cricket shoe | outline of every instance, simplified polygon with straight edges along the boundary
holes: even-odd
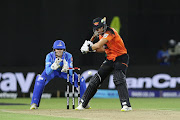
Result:
[[[33,103],[30,108],[30,110],[37,109],[38,109],[37,104]]]
[[[82,103],[80,103],[80,105],[76,108],[74,109],[77,110],[84,110],[85,109],[82,105]]]
[[[123,112],[132,111],[132,107],[129,107],[127,106],[125,104],[121,110]]]

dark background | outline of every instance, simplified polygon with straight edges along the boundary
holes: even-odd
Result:
[[[43,67],[46,54],[52,50],[52,45],[56,38],[59,38],[65,41],[68,52],[72,53],[74,60],[74,66],[100,66],[100,65],[104,59],[104,54],[97,54],[95,55],[91,53],[83,56],[79,50],[85,39],[90,39],[92,32],[92,20],[97,17],[107,17],[107,24],[109,25],[114,16],[119,16],[121,21],[121,29],[120,34],[123,39],[130,56],[130,65],[156,65],[156,54],[160,47],[160,43],[166,43],[171,39],[180,40],[179,27],[180,29],[180,1],[178,0],[127,0],[56,0],[5,0],[1,2],[1,33],[0,40],[1,38],[0,51],[0,67],[27,67],[31,66],[36,67]]]

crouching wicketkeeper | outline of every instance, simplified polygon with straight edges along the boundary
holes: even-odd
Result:
[[[69,68],[73,68],[73,59],[71,54],[65,51],[66,47],[64,42],[61,40],[56,40],[53,45],[53,51],[47,54],[46,58],[45,69],[42,73],[41,75],[37,75],[35,82],[33,93],[32,102],[31,100],[31,105],[30,109],[37,109],[39,106],[42,94],[45,86],[51,79],[56,78],[62,78],[67,79],[67,71]],[[80,96],[81,98],[84,92],[85,92],[86,88],[85,80],[83,80],[83,76],[80,81]],[[78,76],[75,72],[74,75],[75,81],[74,79],[75,87],[78,87]],[[72,85],[72,70],[69,70],[70,77],[70,82]]]

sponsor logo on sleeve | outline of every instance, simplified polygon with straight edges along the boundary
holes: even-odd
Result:
[[[109,34],[106,33],[102,36],[105,38],[107,38]]]

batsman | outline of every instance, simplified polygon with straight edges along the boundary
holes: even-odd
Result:
[[[96,74],[91,78],[88,86],[86,90],[81,99],[81,104],[75,109],[78,110],[82,110],[86,107],[90,100],[95,94],[96,93],[98,88],[109,74],[113,71],[113,81],[116,87],[120,99],[121,107],[121,111],[131,111],[132,109],[129,99],[129,96],[126,81],[126,73],[128,66],[129,61],[129,57],[127,53],[127,50],[122,39],[118,33],[115,29],[107,26],[105,16],[103,19],[98,17],[93,20],[93,29],[94,33],[90,40],[91,41],[85,41],[81,48],[81,52],[84,54],[90,52],[105,52],[107,56],[106,55],[106,60],[104,61]],[[92,42],[95,38],[96,37],[100,39],[97,43],[93,44],[93,42]]]
[[[34,109],[38,109],[43,91],[45,87],[48,83],[48,82],[54,78],[62,78],[67,79],[67,71],[69,68],[73,68],[73,59],[72,55],[68,52],[66,51],[66,47],[64,42],[61,40],[56,40],[53,45],[53,51],[47,54],[46,57],[45,64],[45,68],[41,75],[37,75],[35,82],[33,93],[30,110]],[[80,82],[80,96],[81,98],[86,88],[85,79],[84,81],[82,76]],[[78,77],[77,73],[74,73],[74,76],[75,80],[74,81],[76,89],[78,86]],[[70,77],[70,82],[72,85],[72,70],[69,70]]]

